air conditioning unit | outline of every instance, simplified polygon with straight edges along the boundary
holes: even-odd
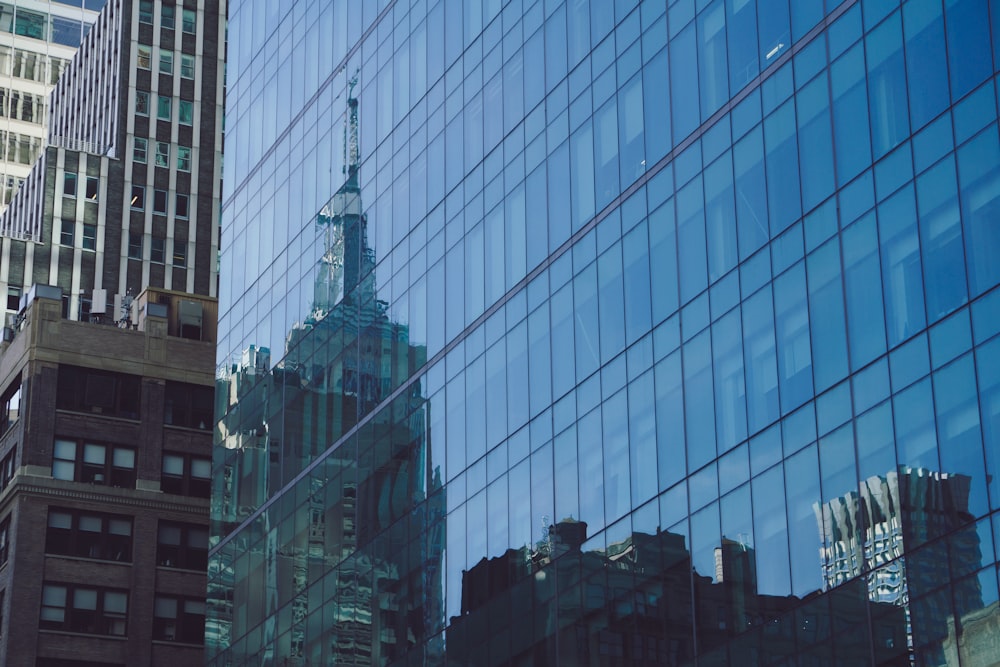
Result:
[[[3,342],[10,342],[14,340],[15,335],[15,331],[13,327],[9,326],[4,326],[2,330],[2,338]]]

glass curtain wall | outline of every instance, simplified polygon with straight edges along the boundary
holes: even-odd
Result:
[[[222,216],[220,324],[206,643],[209,665],[993,665],[1000,628],[997,563],[1000,517],[1000,140],[997,125],[1000,4],[993,0],[615,0],[390,0],[230,1],[225,193]]]

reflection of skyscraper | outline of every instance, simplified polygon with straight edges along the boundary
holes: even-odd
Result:
[[[441,611],[440,562],[442,547],[433,535],[425,532],[427,521],[444,515],[440,477],[430,470],[426,404],[418,385],[396,398],[405,421],[376,420],[350,445],[331,450],[327,447],[392,392],[410,363],[422,363],[423,349],[409,345],[407,326],[391,321],[375,290],[374,260],[361,207],[357,165],[357,100],[351,97],[345,133],[346,180],[315,219],[324,248],[315,268],[313,298],[309,313],[288,332],[283,357],[270,369],[271,350],[250,346],[239,364],[225,369],[217,384],[228,416],[219,423],[228,454],[213,508],[217,522],[232,527],[249,518],[263,538],[247,546],[247,557],[258,572],[259,595],[252,609],[231,606],[223,585],[210,585],[209,636],[219,642],[263,620],[264,660],[279,655],[303,665],[322,658],[340,666],[382,664],[408,648]],[[304,469],[308,474],[308,491],[296,504],[292,518],[283,507],[253,515],[252,511]],[[392,559],[389,550],[422,534],[424,538],[408,560]],[[336,602],[309,617],[310,600],[328,596]],[[389,544],[364,549],[381,530],[390,532]],[[217,557],[212,566],[224,578],[231,563]],[[420,512],[411,511],[412,502],[423,502]],[[359,459],[358,448],[374,452]]]
[[[905,610],[908,618],[911,596],[926,600],[929,593],[949,584],[951,570],[974,573],[983,565],[980,540],[968,508],[970,480],[968,476],[902,467],[883,476],[873,476],[862,482],[860,489],[823,504],[814,505],[822,539],[821,549],[825,586],[829,589],[860,577],[867,579],[868,597],[873,602],[895,605]],[[979,580],[967,578],[953,586],[955,617],[961,618],[984,608]],[[943,637],[946,631],[948,613],[943,609],[931,614],[922,614],[916,626],[908,628],[908,646],[912,649],[915,637]],[[924,546],[930,545],[909,558],[906,550]],[[941,618],[939,623],[928,623],[925,618]]]

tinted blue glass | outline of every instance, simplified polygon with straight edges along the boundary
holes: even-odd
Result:
[[[986,4],[972,0],[946,0],[945,5],[949,68],[951,83],[952,99],[957,100],[962,97],[990,75],[990,45],[988,9]]]
[[[848,341],[852,368],[860,368],[884,352],[886,348],[883,303],[881,291],[871,287],[882,283],[879,259],[877,233],[874,215],[870,214],[845,230],[842,238],[843,252],[845,298],[848,326]]]
[[[963,225],[970,291],[971,295],[979,295],[1000,282],[1000,266],[989,258],[995,258],[1000,250],[1000,236],[996,232],[995,225],[991,227],[988,222],[992,217],[991,212],[1000,207],[1000,144],[995,124],[958,150],[958,166]]]
[[[871,121],[873,154],[876,160],[901,142],[910,131],[903,45],[899,15],[898,11],[868,34],[865,40],[868,72],[869,110]]]
[[[681,353],[676,352],[657,364],[655,371],[657,433],[662,435],[657,444],[659,480],[661,488],[667,487],[684,478],[687,471],[684,429],[680,428],[684,423],[683,378],[681,368]]]
[[[757,4],[757,12],[759,36],[759,57],[763,68],[769,66],[773,60],[791,46],[792,38],[790,30],[790,23],[788,5],[788,0],[760,0]]]
[[[696,38],[694,24],[690,24],[685,30],[671,40],[669,48],[670,58],[670,90],[672,134],[675,142],[688,136],[699,123],[699,96],[693,93],[700,88],[697,78],[698,70],[691,66],[691,60],[696,52],[695,46]]]
[[[947,68],[947,55],[945,51],[943,5],[938,2],[911,2],[903,5],[903,19],[906,47],[907,72],[910,81],[920,81],[921,94],[913,96],[910,101],[913,126],[919,129],[948,106],[949,96],[949,82]]]
[[[716,453],[715,417],[714,413],[711,344],[709,332],[707,330],[683,346],[684,374],[685,418],[688,470],[695,470],[714,458]]]
[[[735,144],[733,154],[737,219],[737,239],[740,258],[745,259],[768,241],[768,220],[762,131],[758,128]]]
[[[724,0],[716,0],[698,15],[697,26],[699,49],[699,88],[701,95],[701,119],[706,119],[725,103],[729,96],[729,78],[727,65],[726,36],[726,17]]]
[[[990,31],[1000,4],[971,0],[839,0],[505,1],[359,4],[335,0],[320,12],[290,1],[288,19],[244,1],[230,7],[229,158],[223,208],[220,395],[241,397],[223,410],[216,469],[230,475],[212,506],[222,542],[212,553],[208,662],[214,666],[263,660],[325,664],[602,664],[609,661],[666,664],[938,664],[974,661],[983,644],[975,631],[997,597],[990,508],[1000,507],[997,315],[1000,148]],[[328,286],[337,304],[314,303],[329,230],[343,231],[340,283]],[[359,104],[359,164],[351,182],[338,149],[351,94]],[[275,580],[276,610],[253,604],[252,574],[287,568],[303,573],[301,585]],[[356,184],[368,238],[334,213]],[[244,350],[270,343],[266,368],[240,366]],[[283,465],[264,476],[258,453],[271,452]],[[314,25],[335,25],[324,42]],[[349,616],[354,645],[342,641]]]
[[[799,181],[798,141],[795,132],[795,105],[789,101],[764,120],[765,153],[766,157],[768,206],[771,234],[776,234],[800,217],[802,213],[801,191]]]
[[[664,50],[652,59],[643,69],[643,91],[644,117],[651,120],[645,129],[646,147],[646,154],[650,164],[654,163],[667,153],[671,145],[671,124],[652,120],[666,118],[670,108],[670,90],[667,51]]]
[[[831,66],[830,79],[832,102],[833,126],[836,144],[836,164],[838,185],[849,181],[861,171],[871,161],[871,145],[869,135],[868,115],[866,110],[868,99],[866,83],[863,45],[859,44],[851,49]]]
[[[810,255],[807,261],[807,277],[809,285],[809,315],[812,346],[817,351],[813,361],[815,386],[818,393],[846,376],[848,361],[847,338],[845,329],[844,292],[841,273],[841,259],[838,240],[832,239]]]
[[[778,353],[779,382],[782,413],[787,412],[802,404],[812,395],[813,371],[806,292],[806,286],[804,266],[800,263],[774,281],[775,313],[775,328]]]
[[[744,351],[746,362],[747,414],[750,433],[756,433],[775,420],[779,415],[778,394],[777,361],[773,312],[770,289],[764,289],[745,301],[743,305],[743,329]]]
[[[918,235],[915,223],[916,214],[912,186],[903,189],[878,207],[878,214],[883,273],[883,289],[886,311],[887,332],[890,346],[894,346],[924,327],[925,316]]]
[[[951,272],[946,267],[955,266],[954,262],[962,262],[963,246],[960,209],[958,203],[954,161],[949,157],[917,179],[918,210],[920,217],[920,237],[924,268],[937,278],[925,283],[925,289],[928,321],[934,321],[964,303],[967,297],[966,276],[961,272]]]

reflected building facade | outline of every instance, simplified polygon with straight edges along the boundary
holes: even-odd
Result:
[[[223,204],[216,442],[205,656],[210,665],[978,665],[997,665],[1000,414],[1000,136],[997,124],[1000,6],[979,0],[619,2],[503,0],[292,3],[280,13],[264,0],[230,3],[226,196]]]

